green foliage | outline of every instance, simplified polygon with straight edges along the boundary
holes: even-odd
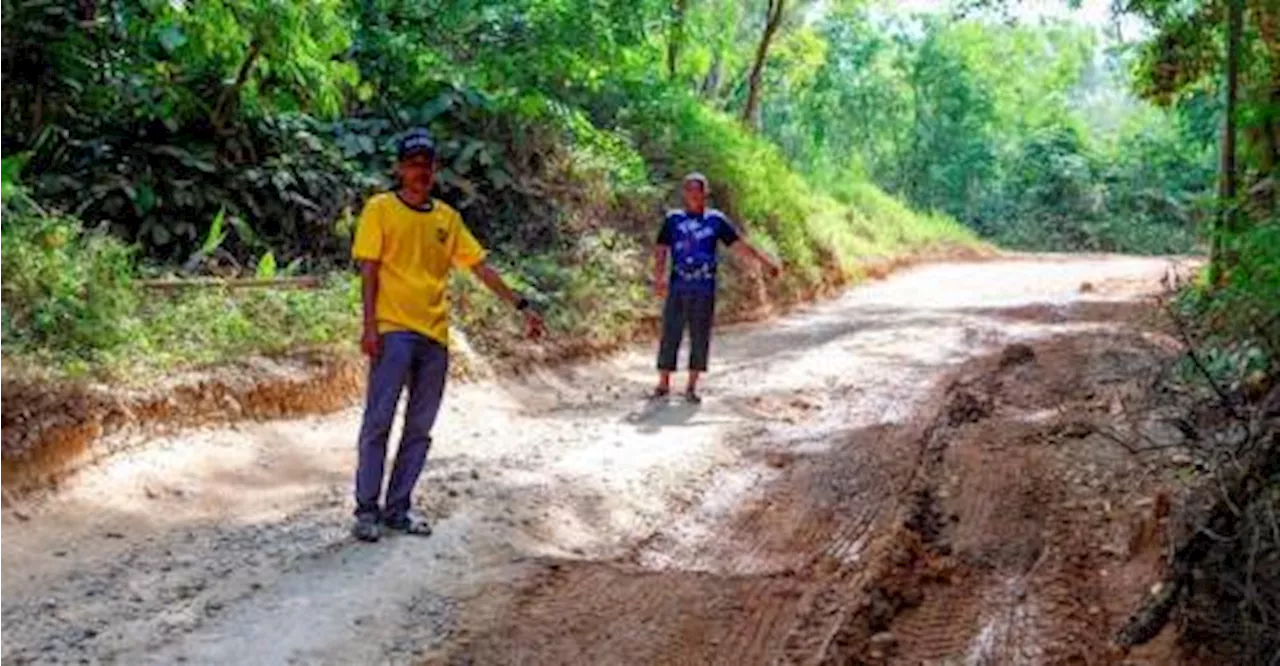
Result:
[[[948,22],[932,16],[888,19],[873,10],[855,6],[831,12],[817,26],[828,47],[810,86],[775,94],[765,105],[765,130],[813,180],[832,190],[851,174],[861,174],[919,209],[939,211],[1008,246],[1032,249],[1072,249],[1159,253],[1189,251],[1196,243],[1195,225],[1205,217],[1198,202],[1212,187],[1213,156],[1198,129],[1192,129],[1179,112],[1159,112],[1123,96],[1128,55],[1122,50],[1103,56],[1091,30],[1061,22],[1036,25],[999,24],[979,18]]]
[[[86,232],[76,220],[6,211],[3,236],[5,280],[0,290],[3,294],[5,343],[21,347],[66,349],[87,359],[99,352],[112,350],[128,342],[138,323],[132,316],[139,302],[132,285],[133,267],[130,250],[118,240],[102,232]]]
[[[1224,244],[1234,266],[1224,273],[1220,284],[1209,283],[1210,271],[1205,267],[1194,285],[1183,291],[1175,302],[1176,313],[1197,331],[1200,338],[1199,359],[1204,369],[1218,386],[1234,392],[1255,377],[1275,376],[1280,370],[1280,218],[1269,218],[1241,233],[1229,235]],[[1185,380],[1203,384],[1206,380],[1200,368],[1185,359],[1180,371]]]
[[[155,372],[174,368],[234,361],[250,355],[279,354],[309,347],[352,344],[359,332],[359,291],[357,283],[348,275],[330,277],[321,288],[313,290],[245,290],[237,292],[218,290],[202,290],[179,293],[169,298],[149,300],[137,313],[138,318],[146,322],[140,337],[118,351],[107,363],[94,366],[97,371]]]
[[[255,271],[255,277],[262,279],[274,279],[277,275],[277,266],[273,252],[269,251],[262,255],[257,264]]]
[[[36,358],[66,372],[135,374],[166,370],[170,367],[224,361],[246,354],[274,353],[351,338],[358,327],[358,293],[349,277],[333,280],[321,289],[306,291],[251,291],[240,293],[203,290],[178,292],[172,295],[144,294],[133,278],[137,271],[132,251],[117,239],[100,231],[86,230],[74,219],[49,217],[6,210],[3,234],[5,280],[3,284],[3,335],[7,354]],[[259,265],[260,277],[270,277],[274,269],[270,252]]]
[[[907,252],[937,242],[972,242],[966,231],[938,214],[917,214],[865,180],[890,159],[857,154],[863,137],[880,150],[898,139],[893,133],[852,135],[839,107],[850,99],[839,81],[854,68],[834,69],[832,52],[862,52],[834,38],[835,23],[820,29],[805,20],[812,3],[794,2],[765,67],[764,135],[736,121],[762,18],[759,6],[733,0],[690,3],[680,31],[686,40],[673,77],[665,71],[666,40],[676,18],[668,1],[571,0],[427,3],[398,0],[291,2],[280,0],[94,3],[5,1],[4,76],[5,202],[24,189],[10,178],[18,154],[27,155],[24,187],[58,218],[29,211],[36,227],[50,219],[84,220],[94,232],[75,231],[76,243],[115,243],[123,276],[212,272],[267,277],[345,269],[355,214],[369,192],[391,186],[394,138],[408,126],[428,125],[439,145],[438,195],[461,210],[471,227],[568,335],[592,339],[625,338],[647,309],[645,252],[666,195],[684,171],[698,169],[712,176],[715,202],[793,268],[788,287],[810,286],[834,265],[854,274],[860,258]],[[26,330],[30,313],[62,302],[36,289],[6,293],[5,341],[13,349],[107,367],[202,362],[342,338],[352,333],[355,294],[348,277],[315,292],[182,292],[162,298],[120,285],[120,303],[98,316],[59,305],[71,317],[113,317],[123,334],[86,327],[99,338],[75,340]],[[932,150],[988,150],[980,141],[954,136],[983,117],[951,105],[934,115]],[[951,74],[973,70],[972,63],[940,59],[918,81],[920,87],[943,91]],[[832,91],[821,114],[785,101],[825,84]],[[964,169],[916,161],[913,172],[955,180]],[[896,35],[875,56],[879,73],[895,68]],[[957,189],[940,188],[911,204],[932,207]],[[1001,99],[974,87],[966,97],[1003,110]],[[900,100],[905,83],[856,107],[876,110],[875,100]],[[982,43],[980,30],[959,47],[938,41],[938,52],[950,53]],[[5,245],[38,243],[14,230]],[[476,312],[495,313],[478,295]],[[889,120],[900,110],[888,105],[880,116]]]
[[[843,268],[851,271],[859,259],[900,253],[938,242],[972,243],[972,235],[943,217],[918,214],[852,174],[831,181],[840,184],[824,189],[815,188],[789,164],[778,147],[760,136],[744,131],[737,119],[710,109],[683,93],[672,93],[636,120],[643,129],[643,150],[650,154],[674,157],[662,166],[668,178],[675,180],[692,169],[705,173],[712,182],[712,199],[768,250],[776,252],[802,280],[816,281],[825,256],[836,261]]]
[[[1273,363],[1280,369],[1280,216],[1259,222],[1244,232],[1230,236],[1226,243],[1226,253],[1233,258],[1232,267],[1226,272],[1226,285],[1213,294],[1208,306],[1209,318],[1237,335],[1251,340],[1267,349]]]

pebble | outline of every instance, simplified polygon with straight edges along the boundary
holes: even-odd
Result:
[[[886,647],[897,643],[897,638],[892,632],[884,631],[873,635],[870,639],[870,644],[874,646]]]
[[[30,515],[20,510],[16,510],[12,513],[17,520],[25,522],[30,520]]]

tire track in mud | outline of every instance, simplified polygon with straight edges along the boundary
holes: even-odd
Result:
[[[489,627],[469,636],[438,663],[603,664],[1005,664],[1116,663],[1106,647],[1106,614],[1099,608],[1111,591],[1099,582],[1097,524],[1079,524],[1056,509],[1070,503],[1064,467],[1078,451],[1056,451],[1051,445],[1063,423],[1027,421],[1025,416],[1062,397],[1062,387],[1080,384],[1057,368],[1022,369],[1036,363],[1037,353],[1025,345],[1012,345],[1001,355],[972,362],[935,390],[923,415],[907,425],[878,425],[848,434],[839,445],[819,453],[799,454],[785,444],[748,444],[749,467],[723,473],[754,480],[746,500],[727,504],[715,495],[642,543],[629,556],[610,562],[552,562],[529,582],[509,591],[505,600],[463,617],[464,626]],[[1074,348],[1053,363],[1070,363]],[[1045,382],[1043,390],[1024,386],[1028,381]]]
[[[735,664],[805,663],[827,648],[837,630],[858,610],[850,605],[867,582],[867,561],[876,561],[887,544],[873,537],[902,521],[911,503],[906,492],[920,460],[921,427],[880,425],[856,431],[834,448],[806,455],[774,450],[764,443],[751,450],[754,485],[747,500],[723,516],[712,490],[702,504],[643,542],[631,554],[614,562],[552,562],[500,602],[474,610],[462,625],[496,628],[461,640],[454,651],[431,663],[608,664]],[[743,470],[725,471],[727,486]]]
[[[1150,560],[1152,544],[1121,548],[1115,545],[1139,543],[1153,521],[1143,509],[1127,513],[1128,523],[1111,515],[1115,507],[1156,491],[1154,485],[1133,477],[1133,460],[1109,454],[1100,442],[1086,443],[1090,428],[1080,428],[1078,418],[1115,417],[1114,398],[1149,380],[1163,354],[1145,340],[1121,334],[1094,333],[1058,336],[1030,347],[1011,345],[999,356],[972,361],[946,392],[946,415],[924,448],[925,456],[912,492],[919,500],[884,569],[867,586],[872,608],[847,620],[824,657],[824,663],[917,665],[940,664],[991,665],[1161,663],[1127,659],[1109,644],[1117,609],[1130,607],[1144,593],[1142,578],[1114,575]],[[889,601],[877,615],[877,597]]]

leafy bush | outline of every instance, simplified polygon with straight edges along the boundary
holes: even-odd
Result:
[[[134,317],[139,300],[133,286],[133,261],[131,252],[120,240],[101,232],[85,231],[75,219],[7,212],[3,227],[4,267],[6,276],[0,289],[3,294],[5,342],[23,348],[58,348],[86,359],[129,343],[138,322]]]
[[[101,6],[44,0],[19,4],[5,1],[5,17],[18,27],[5,39],[5,150],[28,153],[27,188],[54,216],[32,207],[27,224],[5,228],[12,272],[30,276],[5,287],[5,342],[21,352],[107,367],[169,367],[346,339],[356,327],[358,293],[346,264],[357,209],[372,190],[391,187],[394,138],[408,126],[427,125],[438,140],[440,196],[461,210],[469,225],[526,290],[539,296],[554,326],[569,336],[595,340],[622,339],[652,311],[646,290],[647,249],[667,198],[676,205],[679,175],[696,168],[713,179],[713,200],[792,267],[781,295],[801,294],[835,267],[852,274],[859,258],[910,251],[935,240],[970,241],[961,229],[937,216],[916,214],[846,170],[812,184],[773,143],[718,107],[740,92],[695,91],[656,70],[664,49],[652,28],[669,21],[670,3],[526,2],[431,7],[406,0],[322,1],[303,7],[280,7],[272,0]],[[336,275],[323,289],[304,292],[179,291],[163,296],[141,292],[132,277],[202,273],[264,276],[301,272]],[[812,36],[783,44],[769,71],[815,64],[823,46]],[[498,308],[463,278],[458,294],[475,296],[464,323]],[[738,70],[750,54],[725,33],[715,42]],[[720,34],[718,14],[697,8],[689,30]],[[61,225],[70,241],[63,254],[44,246],[45,229]],[[709,66],[714,54],[690,40],[689,56]],[[4,197],[25,192],[14,184],[6,158]],[[738,7],[732,14],[747,27],[750,12]],[[73,318],[83,330],[59,336]]]
[[[812,186],[785,159],[776,145],[744,128],[738,120],[710,109],[689,96],[672,94],[661,104],[647,107],[641,120],[647,142],[642,148],[658,166],[659,174],[674,183],[686,171],[701,170],[712,182],[712,199],[767,248],[776,251],[804,281],[816,280],[820,257],[831,256],[847,269],[860,258],[901,253],[936,241],[974,243],[972,234],[942,216],[920,215],[851,173],[845,179],[830,179],[829,192]]]
[[[276,353],[307,346],[354,339],[358,326],[358,290],[349,274],[330,279],[321,289],[302,291],[249,291],[238,293],[222,290],[181,291],[170,295],[144,293],[134,278],[138,271],[134,252],[116,237],[100,230],[86,230],[78,220],[6,206],[2,231],[6,277],[0,290],[3,297],[3,343],[7,353],[49,364],[56,373],[131,374],[229,360],[248,354]]]
[[[1226,243],[1227,254],[1235,258],[1235,262],[1225,274],[1226,285],[1209,301],[1208,307],[1211,318],[1222,326],[1264,346],[1271,356],[1271,361],[1280,369],[1280,216],[1257,222],[1244,232],[1231,236]]]

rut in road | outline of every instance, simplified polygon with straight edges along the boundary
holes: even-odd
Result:
[[[776,471],[728,508],[713,492],[704,503],[640,544],[634,552],[610,562],[550,561],[517,586],[487,592],[467,606],[462,625],[482,630],[465,633],[427,663],[808,664],[1171,664],[1172,656],[1122,658],[1108,642],[1126,613],[1144,597],[1144,581],[1158,579],[1160,547],[1151,537],[1161,518],[1149,499],[1161,486],[1133,457],[1082,424],[1121,417],[1117,401],[1139,399],[1176,353],[1133,329],[1079,330],[1023,344],[960,365],[909,421],[830,435],[835,444],[808,455],[792,455],[796,442],[760,442],[718,485],[730,486],[749,469]],[[1089,320],[1089,307],[1071,315]]]
[[[1111,298],[1105,288],[1080,294],[1081,282],[1133,281],[1152,285],[1168,267],[1166,261],[1122,258],[1031,257],[983,263],[922,266],[777,321],[718,333],[705,406],[644,410],[640,398],[651,383],[652,351],[646,348],[600,363],[544,370],[516,382],[451,386],[419,502],[438,527],[431,540],[391,539],[370,547],[347,540],[347,496],[358,413],[187,434],[159,442],[76,475],[54,496],[5,510],[3,663],[52,663],[81,660],[123,663],[416,663],[423,659],[483,663],[721,663],[808,662],[859,640],[853,628],[892,622],[903,601],[873,586],[897,560],[929,558],[926,544],[904,553],[903,517],[918,513],[920,472],[943,378],[965,360],[1013,342],[1097,326],[1068,317],[1074,307]],[[1031,304],[1065,314],[1057,319],[1014,320],[1001,313]]]
[[[443,660],[458,663],[647,663],[734,664],[773,663],[793,652],[804,656],[835,631],[835,617],[820,618],[812,627],[800,627],[816,597],[837,585],[852,586],[863,563],[877,558],[871,536],[885,532],[896,515],[917,458],[911,455],[911,429],[878,426],[847,435],[844,444],[814,455],[787,455],[776,450],[755,450],[748,456],[773,473],[725,516],[694,510],[638,545],[634,552],[611,562],[550,562],[516,590],[515,598],[502,594],[473,607],[463,626],[491,627],[491,633],[461,640],[464,650]],[[731,485],[729,477],[711,483]]]

